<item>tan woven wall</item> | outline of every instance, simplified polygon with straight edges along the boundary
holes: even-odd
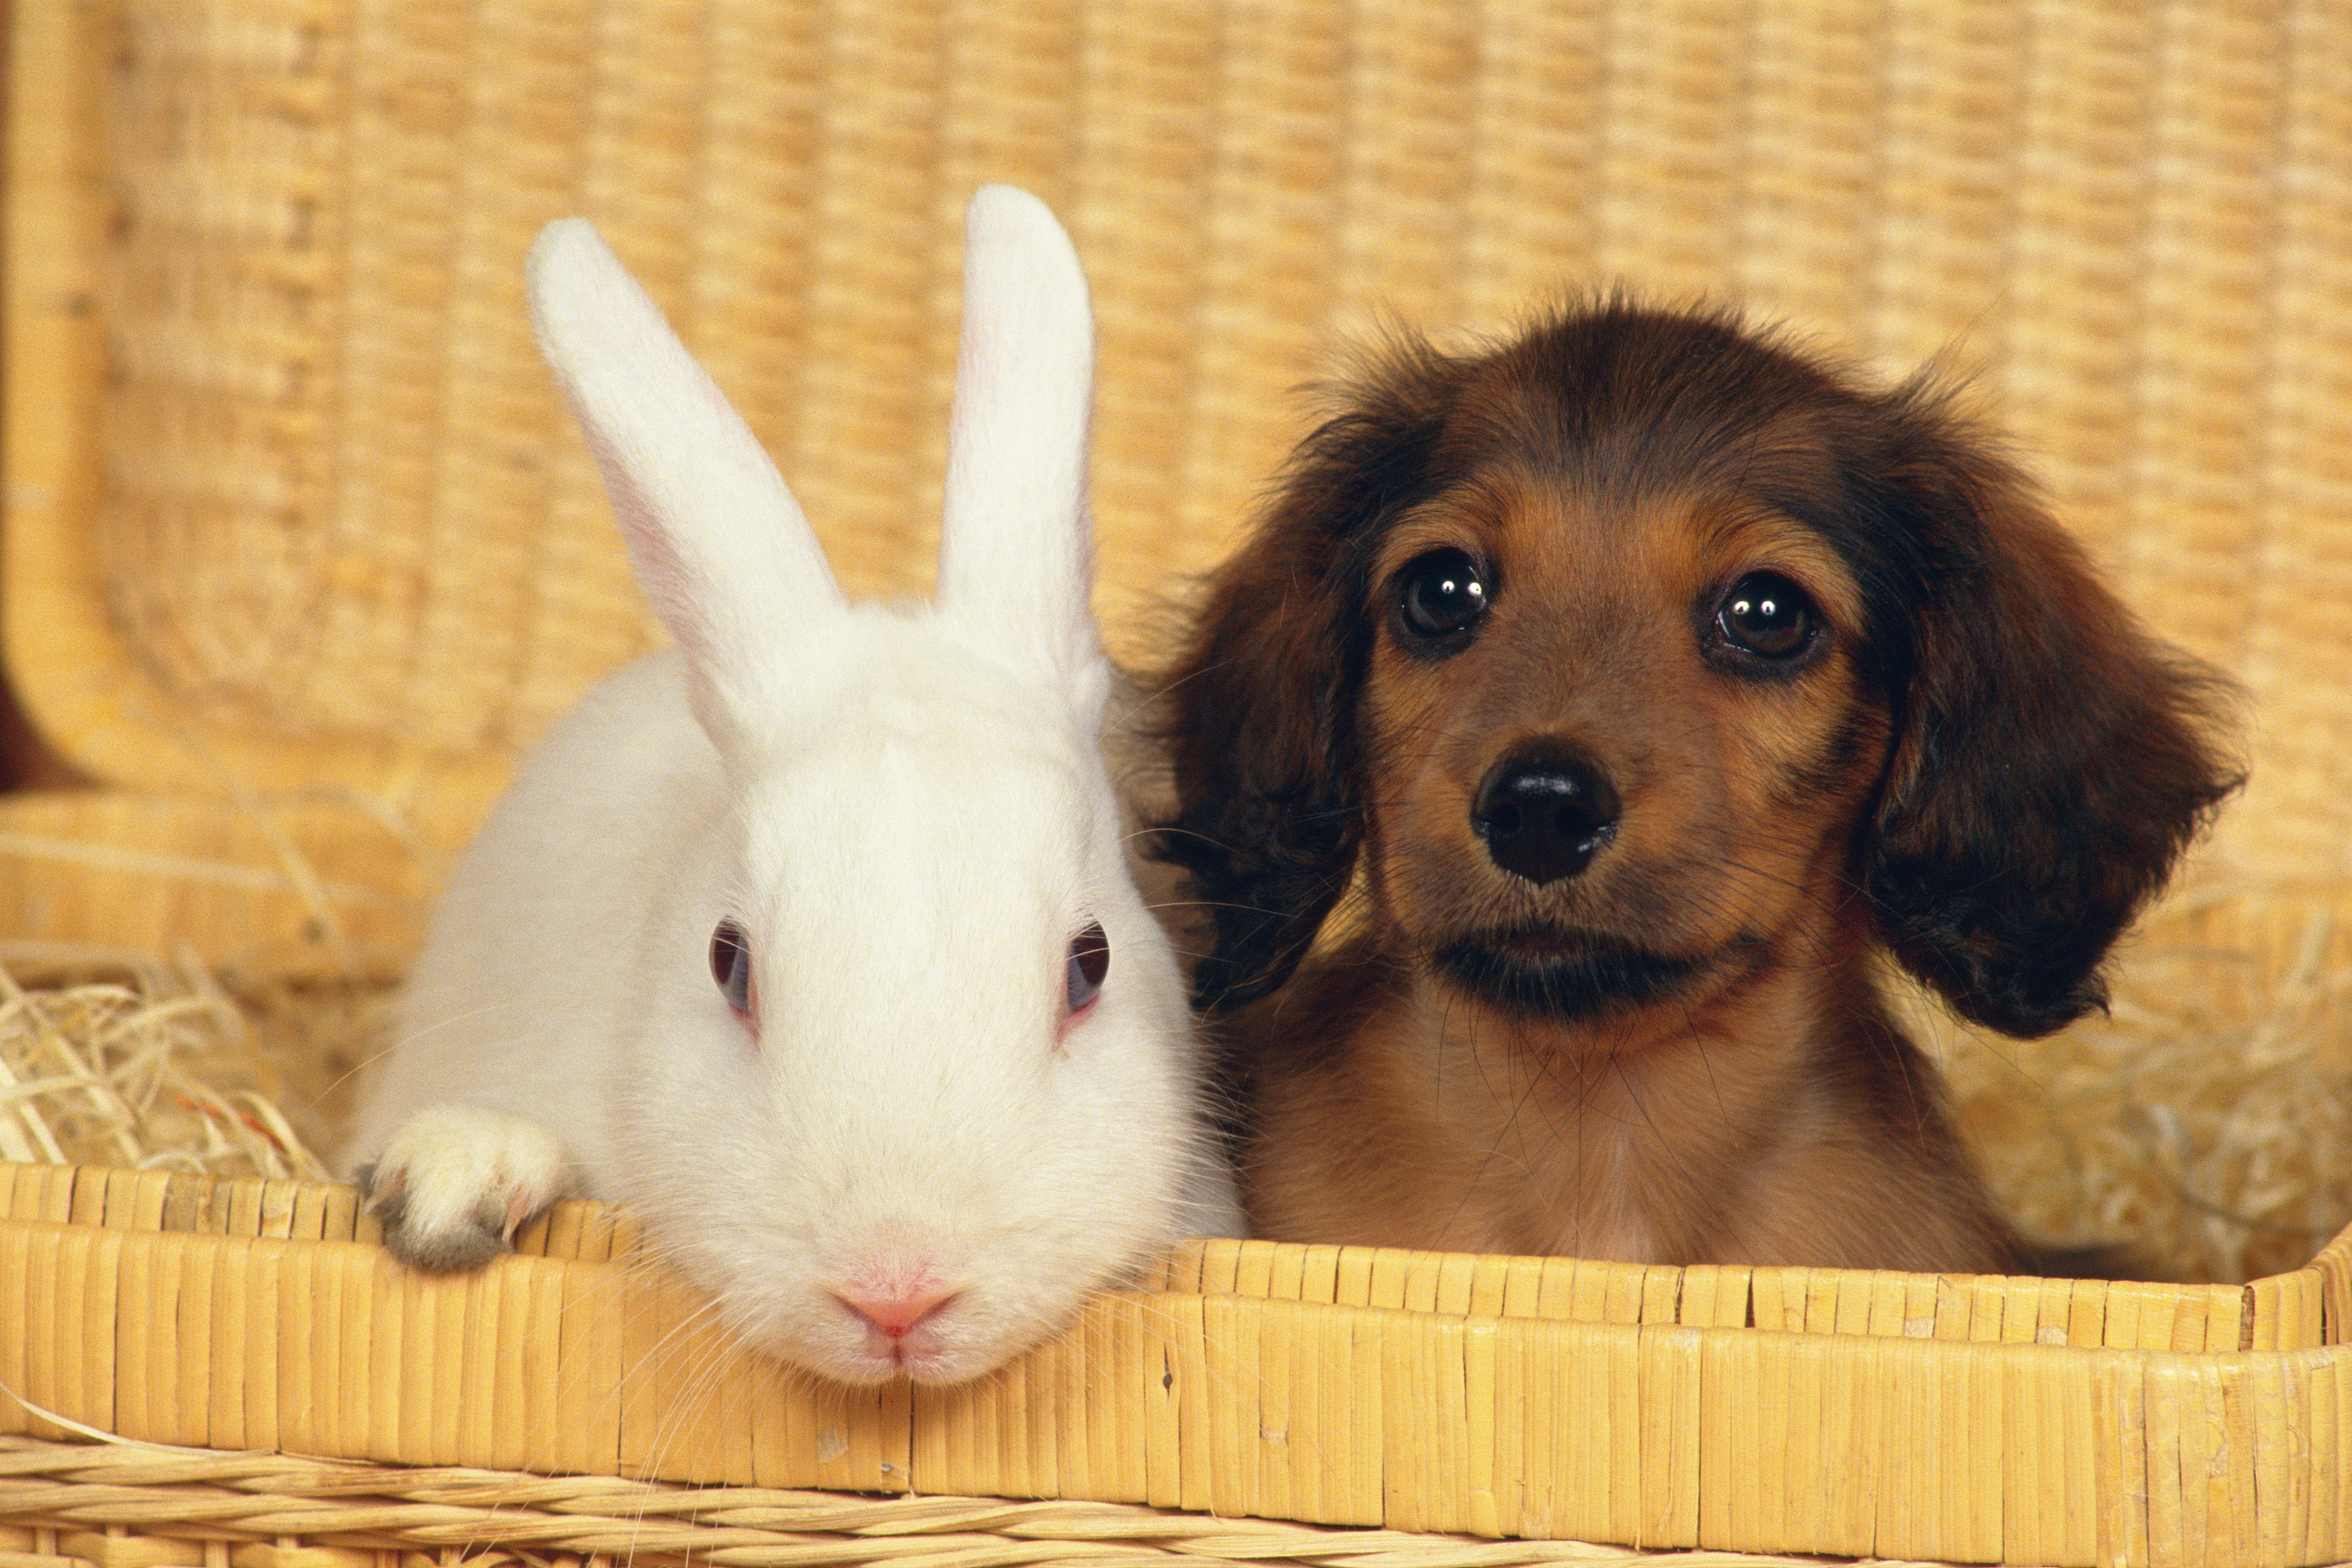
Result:
[[[2226,837],[2254,868],[2337,871],[2352,847],[2344,733],[2352,554],[2352,15],[2327,5],[1594,5],[987,3],[138,3],[105,5],[89,68],[100,169],[88,221],[105,372],[93,591],[176,720],[230,750],[245,733],[352,742],[394,731],[436,750],[510,752],[647,636],[593,479],[529,344],[518,258],[547,217],[588,212],[664,300],[781,460],[856,591],[921,590],[929,577],[955,316],[959,206],[978,180],[1027,183],[1066,214],[1095,279],[1103,329],[1098,489],[1108,613],[1128,649],[1146,595],[1215,558],[1302,420],[1291,391],[1383,311],[1441,331],[1497,329],[1559,288],[1618,278],[1664,294],[1727,294],[1899,366],[1958,345],[2130,597],[2180,640],[2244,676],[2259,701],[2258,790]]]

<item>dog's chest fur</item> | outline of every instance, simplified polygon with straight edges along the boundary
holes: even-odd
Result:
[[[1723,1005],[1573,1030],[1509,1019],[1392,969],[1363,989],[1388,996],[1386,1006],[1331,1008],[1313,1048],[1260,1059],[1250,1150],[1279,1157],[1244,1160],[1253,1221],[1260,1235],[1447,1250],[1682,1263],[1779,1260],[1828,1266],[2010,1268],[2009,1241],[1934,1103],[1935,1081],[1911,1049],[1889,1030],[1874,1054],[1886,1070],[1859,1075],[1823,1068],[1853,1053],[1759,1031],[1758,1016],[1799,1017],[1771,982]],[[1921,1230],[1890,1256],[1883,1229],[1854,1223],[1855,1193],[1877,1190],[1924,1199]],[[1356,986],[1377,960],[1352,954],[1316,967],[1286,1005],[1305,1009]],[[1908,1116],[1886,1112],[1914,1094],[1921,1097]]]

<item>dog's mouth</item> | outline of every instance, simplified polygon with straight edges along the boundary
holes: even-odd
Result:
[[[1633,1010],[1681,994],[1718,967],[1724,955],[1717,952],[1694,956],[1661,953],[1618,939],[1538,926],[1523,926],[1475,933],[1446,943],[1431,952],[1430,962],[1442,977],[1469,994],[1513,1016],[1564,1023],[1586,1022]]]

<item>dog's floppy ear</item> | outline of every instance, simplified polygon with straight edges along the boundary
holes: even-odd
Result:
[[[1356,773],[1356,702],[1378,617],[1369,608],[1370,557],[1387,521],[1431,492],[1431,463],[1457,366],[1416,340],[1397,343],[1341,395],[1344,409],[1308,436],[1289,461],[1270,506],[1244,547],[1213,575],[1181,659],[1164,678],[1160,726],[1171,744],[1177,815],[1155,832],[1150,852],[1188,870],[1191,893],[1212,916],[1216,943],[1194,972],[1194,1004],[1212,1012],[1234,1008],[1278,988],[1309,949],[1325,917],[1349,885],[1362,832]]]
[[[2150,638],[2095,576],[2083,552],[2042,510],[2023,478],[1948,416],[1936,395],[1913,387],[1892,401],[1894,443],[1877,477],[1921,549],[1909,572],[1915,598],[1888,774],[1863,851],[1866,889],[1889,950],[1967,1018],[2016,1037],[2043,1036],[2105,1003],[2105,955],[2221,800],[2243,781],[2214,738],[2227,685],[2219,676]]]

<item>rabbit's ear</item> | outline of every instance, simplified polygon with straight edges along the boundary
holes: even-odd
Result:
[[[720,744],[773,674],[780,630],[841,612],[845,601],[803,511],[750,429],[587,220],[572,217],[549,224],[534,245],[528,262],[529,294],[540,343],[600,465],[641,587],[688,657],[696,714]]]
[[[1093,355],[1092,321],[1086,279],[1068,237],[1045,204],[1024,191],[999,185],[982,187],[968,208],[962,321],[944,500],[939,600],[952,614],[982,619],[1002,645],[1061,676],[1099,655],[1089,604],[1091,566],[1087,503],[1087,459]]]

